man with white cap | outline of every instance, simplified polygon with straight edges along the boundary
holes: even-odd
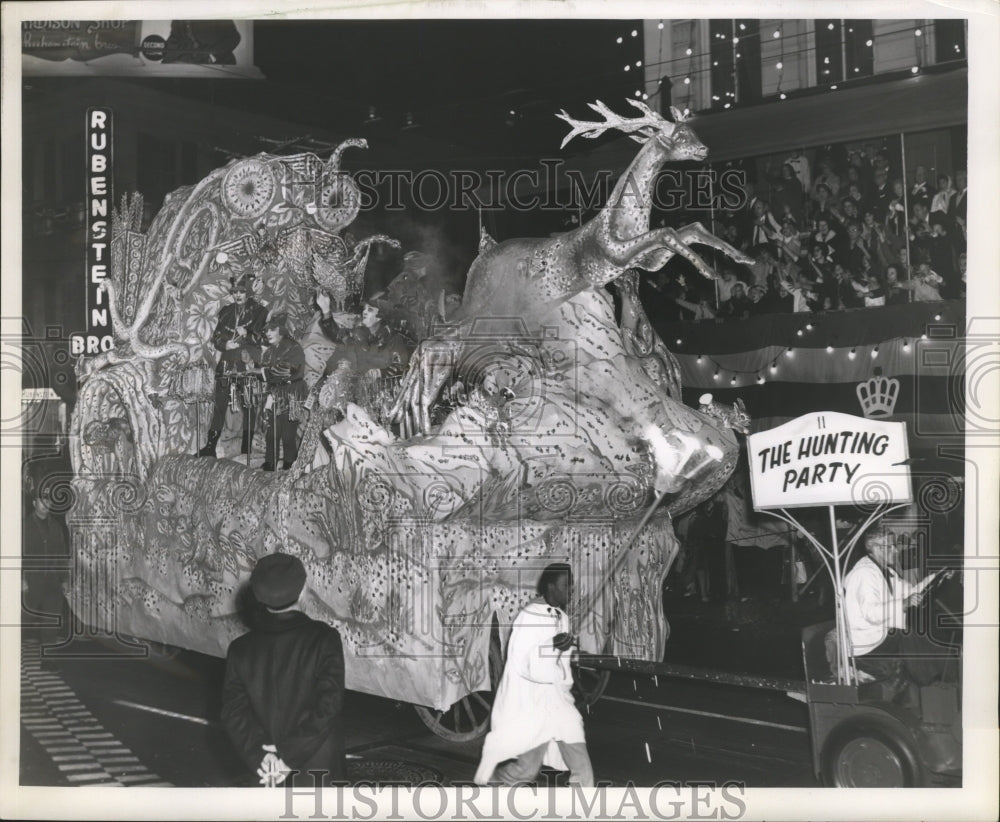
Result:
[[[344,686],[344,660],[340,635],[331,625],[311,619],[301,609],[307,573],[301,561],[294,556],[277,552],[260,558],[253,570],[249,583],[255,598],[263,607],[254,627],[229,645],[223,691],[222,719],[227,732],[246,763],[260,775],[262,785],[282,784],[290,772],[296,785],[329,785],[345,781],[345,763],[342,706]]]

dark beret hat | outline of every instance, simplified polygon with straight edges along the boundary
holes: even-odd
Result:
[[[272,609],[282,609],[294,604],[303,589],[306,578],[306,572],[302,563],[296,556],[280,553],[263,556],[256,564],[252,572],[250,581],[253,592],[258,601]]]
[[[284,312],[279,312],[270,315],[266,323],[266,328],[279,328],[287,332],[288,324],[288,314]]]

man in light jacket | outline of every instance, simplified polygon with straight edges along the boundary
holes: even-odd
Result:
[[[910,582],[899,573],[897,560],[898,548],[896,537],[883,527],[877,526],[865,535],[866,555],[858,561],[846,576],[844,582],[844,611],[851,653],[861,671],[878,677],[891,676],[896,672],[899,661],[905,659],[907,672],[915,679],[926,679],[925,669],[931,671],[929,679],[937,678],[940,664],[920,665],[919,657],[942,652],[929,638],[915,633],[907,633],[907,609],[920,604],[928,588],[938,574],[932,572],[916,583]],[[837,647],[828,641],[828,657]]]
[[[565,610],[571,591],[571,569],[566,563],[555,563],[543,570],[537,586],[538,596],[523,607],[515,620],[509,642],[505,668],[493,707],[490,732],[485,739],[480,765],[473,780],[478,784],[514,785],[535,780],[543,764],[556,769],[570,771],[570,784],[591,787],[594,783],[593,771],[586,745],[582,717],[575,705],[571,690],[573,685],[572,662],[578,654]]]

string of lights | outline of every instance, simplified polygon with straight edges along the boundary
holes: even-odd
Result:
[[[722,355],[699,353],[695,356],[695,365],[712,372],[711,378],[714,383],[728,383],[732,386],[748,385],[754,382],[761,385],[779,378],[783,365],[796,358],[796,346],[770,346],[765,350],[758,351],[762,355],[750,368],[735,368],[721,359]],[[850,361],[857,360],[860,348],[872,360],[877,360],[886,350],[898,348],[902,355],[910,355],[912,351],[911,341],[917,344],[928,340],[928,328],[918,337],[904,337],[861,345],[853,343],[849,349],[844,345],[826,344],[825,349],[826,355],[835,356],[839,350]],[[796,331],[798,337],[804,337],[815,329],[813,322],[807,322]],[[684,339],[679,337],[674,340],[677,349],[684,348]],[[938,313],[934,317],[935,322],[942,321],[942,314]],[[676,354],[690,356],[691,354],[677,350]],[[819,350],[813,346],[811,350]]]
[[[753,103],[774,97],[779,101],[788,99],[788,91],[784,87],[786,65],[805,55],[818,55],[820,49],[815,45],[808,45],[813,33],[809,31],[786,34],[784,21],[778,21],[767,38],[766,31],[748,33],[744,22],[737,25],[745,33],[732,36],[731,40],[734,50],[756,39],[763,43],[777,41],[779,55],[769,54],[759,57],[761,72],[773,70],[777,73],[777,89],[762,95],[754,95]],[[703,77],[720,65],[718,60],[707,61],[712,55],[696,54],[694,47],[694,28],[692,24],[691,41],[683,56],[678,55],[664,61],[660,55],[656,63],[647,64],[647,71],[661,67],[665,76],[683,77],[686,93],[686,115],[692,110],[693,90],[696,81],[703,81]],[[825,86],[830,91],[838,91],[839,84],[868,79],[882,73],[870,66],[863,74],[861,65],[854,65],[843,70],[844,77],[829,77],[832,70],[829,56],[824,56],[824,64],[831,67],[819,71],[828,79],[828,83],[820,83],[803,87],[800,91],[812,93]],[[913,34],[918,54],[921,49],[920,44],[926,42],[923,21],[914,21],[909,25],[880,30],[869,36],[863,45],[872,52],[873,61],[876,43],[908,33]],[[723,103],[722,108],[727,110],[737,103],[737,90],[723,91],[711,95],[711,103]],[[964,62],[963,46],[956,43],[954,47],[958,56],[952,60],[940,60],[935,63],[940,66]],[[912,74],[918,74],[926,60],[922,58],[909,68]],[[807,45],[789,50],[787,43],[796,43],[804,39]],[[734,51],[735,61],[738,65],[743,56],[741,51]],[[853,34],[855,30],[853,26],[846,26],[846,34]],[[647,99],[646,95],[636,89],[635,96]],[[715,32],[715,37],[727,40],[727,35]],[[703,65],[698,69],[694,64],[696,56]],[[829,22],[826,28],[835,29],[835,23]],[[713,106],[698,105],[699,111]],[[686,24],[694,21],[677,21]],[[686,66],[678,66],[686,60]],[[847,40],[841,40],[842,47]]]
[[[707,65],[703,68],[691,68],[702,55],[696,53],[695,27],[692,26],[691,40],[683,56],[662,59],[662,41],[655,63],[644,64],[641,58],[623,63],[622,71],[629,73],[642,68],[660,70],[671,77],[681,71],[674,71],[683,61],[687,62],[687,71],[683,76],[688,93],[695,79],[711,71],[711,66]],[[415,122],[421,122],[432,116],[442,114],[450,110],[465,109],[508,102],[510,96],[506,92],[490,96],[446,102],[407,112]],[[816,53],[816,47],[808,45],[811,32],[783,35],[784,21],[780,21],[777,28],[771,31],[770,39],[780,41],[782,52],[778,63],[782,64],[782,70],[786,62],[800,56]],[[584,94],[594,85],[615,78],[616,72],[604,71],[581,77],[578,84],[567,86],[563,84],[537,84],[533,90],[542,95],[548,90],[557,90],[569,96]],[[906,33],[912,33],[918,38],[924,34],[925,24],[915,20],[912,24],[880,31],[877,36],[865,43],[872,49],[876,40]],[[638,27],[633,27],[615,38],[619,45],[638,41],[640,32]],[[764,32],[733,36],[734,44],[756,38],[764,38]],[[787,49],[786,42],[804,40],[808,44],[801,48]],[[649,99],[649,94],[637,87],[633,95],[642,99]],[[662,31],[666,25],[661,19],[656,27]],[[511,109],[517,112],[519,106],[507,107],[507,117]],[[958,58],[953,62],[961,62],[963,58]]]
[[[686,50],[686,54],[688,58],[688,76],[685,77],[684,82],[686,84],[687,92],[686,103],[684,111],[688,113],[691,111],[693,87],[692,89],[691,77],[694,66],[694,52],[696,44],[695,36],[696,28],[692,20],[689,33],[689,42]]]
[[[762,33],[754,33],[734,35],[732,39],[732,44],[746,43],[758,38],[762,44],[770,39],[779,40],[784,43],[790,40],[798,41],[803,40],[808,42],[813,39],[813,33],[809,31],[787,35],[783,31],[785,21],[779,21],[778,27],[773,30],[769,38]],[[916,38],[923,37],[925,25],[915,20],[913,24],[901,28],[885,29],[880,30],[877,35],[866,41],[866,47],[873,47],[876,40],[881,39],[887,39],[900,34],[913,33]],[[650,67],[664,67],[683,62],[689,56],[686,50],[684,56],[673,57],[667,60],[660,60]],[[807,46],[786,52],[788,57],[817,51],[815,46]],[[716,38],[725,39],[725,35],[717,33]]]
[[[695,358],[698,365],[707,364],[708,368],[713,369],[712,380],[718,382],[724,382],[728,379],[729,384],[735,386],[751,380],[763,385],[767,380],[765,373],[773,380],[780,372],[782,360],[794,359],[796,352],[795,347],[786,347],[774,355],[769,353],[760,363],[749,369],[738,369],[724,364],[710,355],[700,354]],[[869,352],[870,359],[878,359],[881,343],[870,347]],[[851,348],[847,355],[847,359],[854,361],[857,355],[857,346]],[[912,350],[907,337],[901,347],[902,351],[908,354]],[[827,346],[826,350],[828,354],[834,354],[837,349],[832,346]]]
[[[782,84],[784,80],[784,73],[783,73],[785,57],[785,40],[783,36],[783,22],[779,24],[779,30],[774,33],[780,38],[779,50],[780,48],[779,59],[776,65],[776,69],[778,73],[778,80],[776,92],[780,100],[784,100],[787,96],[782,90]]]
[[[709,54],[698,54],[697,47],[696,26],[692,25],[688,45],[683,54],[664,59],[662,37],[655,62],[645,64],[641,57],[623,64],[623,72],[651,75],[680,76],[685,87],[684,110],[689,115],[695,100],[693,87],[712,71]],[[761,71],[776,71],[778,79],[775,95],[780,101],[788,98],[788,92],[785,87],[785,69],[789,62],[804,55],[815,54],[818,48],[808,45],[811,32],[785,33],[785,21],[778,21],[775,28],[760,31],[733,35],[733,45],[757,39],[761,42],[777,41],[779,48],[778,60],[769,56],[761,59]],[[502,108],[497,117],[511,126],[523,123],[523,104],[511,105],[509,91],[478,98],[448,101],[409,110],[399,115],[399,127],[412,130],[450,111],[487,110],[498,103]],[[582,76],[572,85],[542,82],[531,89],[542,99],[550,90],[566,96],[585,95],[594,85],[606,82],[621,74],[609,70]],[[920,44],[923,40],[927,21],[914,21],[907,25],[881,30],[864,44],[872,49],[878,40],[912,32],[915,40],[915,63],[910,70],[916,75],[927,63]],[[367,116],[361,124],[373,125],[389,119],[372,104],[364,107]],[[614,38],[617,44],[638,43],[640,31],[636,25]],[[644,101],[657,97],[660,93],[658,84],[650,93],[637,87],[632,94]],[[955,45],[961,56],[949,61],[938,61],[937,65],[965,62],[960,47]],[[712,103],[722,102],[721,95],[712,95]],[[737,101],[735,92],[727,92],[734,105]],[[661,32],[666,26],[662,20],[656,24]],[[827,88],[837,90],[839,83],[835,82]],[[815,85],[802,91],[815,92]],[[731,108],[728,100],[722,107]],[[855,74],[859,73],[859,67],[853,67]],[[637,85],[645,85],[641,79]]]
[[[790,40],[811,39],[811,33],[807,33],[783,35],[781,31],[783,24],[773,32],[772,39],[778,39],[781,47],[781,55],[776,63],[782,63],[802,55],[815,54],[818,50],[815,45],[788,50],[785,49],[785,44]],[[877,35],[867,40],[865,44],[867,48],[874,48],[876,42],[880,39],[888,39],[895,35],[912,32],[915,38],[921,38],[923,34],[923,26],[916,24],[905,28],[880,31]],[[661,60],[654,64],[649,64],[647,68],[670,68],[687,60],[690,65],[691,56],[685,49],[685,54],[665,60]],[[691,77],[711,71],[711,65],[685,73],[685,77]],[[742,41],[750,39],[760,35],[746,35],[733,37],[733,45],[737,45]],[[665,73],[671,75],[678,72],[666,71]],[[773,34],[778,34],[777,38],[773,38]]]

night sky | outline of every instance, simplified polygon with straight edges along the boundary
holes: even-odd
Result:
[[[511,20],[419,21],[264,21],[255,23],[255,62],[268,78],[263,85],[249,81],[242,86],[267,86],[265,95],[244,87],[235,101],[298,121],[355,136],[373,105],[382,122],[370,129],[384,146],[400,142],[400,150],[408,156],[421,155],[427,165],[475,157],[486,161],[533,157],[557,150],[566,126],[553,116],[561,107],[583,116],[586,102],[599,98],[613,104],[634,93],[640,74],[623,72],[623,65],[642,58],[642,37],[626,37],[620,46],[614,38],[641,26],[635,21]],[[407,113],[412,114],[417,127],[403,131]],[[589,149],[594,144],[577,142],[568,149]],[[218,89],[225,98],[237,90]]]

